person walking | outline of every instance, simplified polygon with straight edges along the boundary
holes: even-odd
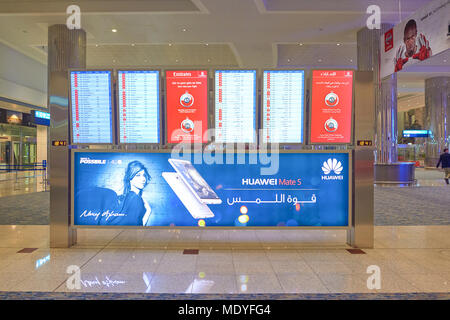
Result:
[[[447,148],[443,149],[444,153],[440,155],[440,157],[438,163],[436,167],[439,168],[439,165],[442,164],[442,167],[444,171],[445,175],[444,179],[447,185],[449,184],[450,174],[450,158],[449,149]]]

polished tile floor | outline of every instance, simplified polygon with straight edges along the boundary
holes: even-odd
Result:
[[[49,249],[48,226],[0,226],[0,291],[106,292],[147,293],[210,293],[371,293],[450,292],[450,226],[381,226],[375,228],[375,249],[365,249],[366,254],[352,254],[347,251],[345,231],[293,230],[286,231],[270,230],[202,230],[185,229],[181,230],[165,229],[149,230],[127,229],[78,229],[78,243],[70,249]],[[380,268],[381,289],[368,289],[367,283],[369,276],[367,268],[374,265]],[[69,266],[80,267],[80,289],[70,287],[74,283],[66,271]],[[198,254],[183,254],[183,249],[199,249]],[[16,253],[23,248],[38,248],[30,253]]]
[[[2,171],[0,174],[0,197],[24,194],[27,193],[32,193],[44,191],[50,189],[46,185],[44,181],[44,174],[40,171],[32,172],[34,171],[7,172]]]
[[[77,245],[69,249],[49,249],[49,225],[0,225],[0,291],[105,292],[144,293],[239,294],[267,293],[280,294],[309,293],[313,294],[330,293],[375,293],[450,292],[450,226],[444,210],[438,209],[441,218],[435,220],[441,225],[375,226],[375,248],[364,250],[366,254],[351,254],[347,250],[345,230],[269,230],[155,229],[151,230],[133,229],[79,229]],[[27,177],[26,172],[17,175],[4,173],[0,177],[0,201],[8,199],[2,197],[42,191],[42,177]],[[441,204],[446,187],[439,171],[422,169],[417,171],[418,184],[422,186],[440,186],[433,193],[437,198],[435,205]],[[370,265],[380,268],[381,289],[369,289],[367,285],[369,276],[367,270]],[[70,288],[73,280],[67,270],[70,265],[80,268],[79,288]],[[426,208],[414,206],[417,212],[401,207],[394,209],[407,214],[420,215],[434,210],[430,203]],[[198,249],[198,254],[183,254],[184,249]],[[382,198],[386,198],[391,188],[380,189]],[[407,193],[428,189],[402,188]],[[30,253],[17,253],[24,248],[33,248]],[[400,224],[406,224],[402,217],[395,220]],[[390,202],[400,202],[394,197]]]

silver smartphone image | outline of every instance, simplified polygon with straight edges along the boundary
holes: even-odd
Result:
[[[194,167],[190,161],[181,160],[177,159],[168,159],[169,162],[186,184],[199,201],[206,204],[221,204],[222,201]]]
[[[163,172],[162,175],[163,177],[175,193],[192,216],[193,218],[197,219],[210,218],[215,217],[213,213],[209,208],[209,207],[197,199],[197,198],[183,180],[178,173],[174,172]]]

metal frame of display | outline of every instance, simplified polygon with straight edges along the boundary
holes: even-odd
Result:
[[[310,70],[308,83],[310,91],[309,107],[308,122],[308,145],[317,146],[350,146],[354,145],[354,137],[355,129],[354,131],[355,111],[355,74],[356,70],[352,68],[331,68],[327,69],[314,69]],[[342,143],[328,142],[330,143],[315,143],[311,142],[311,124],[312,112],[313,104],[312,106],[313,90],[313,84],[312,86],[313,78],[313,71],[352,71],[352,88],[351,123],[350,142]]]
[[[114,69],[100,69],[102,68],[94,69],[86,69],[75,68],[68,70],[69,88],[69,132],[69,137],[70,145],[82,146],[97,145],[118,145],[116,140],[117,136],[116,131],[116,110],[114,98],[115,96],[113,91],[114,89]],[[91,72],[101,71],[108,71],[111,73],[110,82],[110,96],[111,118],[111,127],[112,143],[75,143],[73,140],[73,135],[72,112],[72,96],[71,73],[74,72]]]
[[[155,146],[160,147],[164,144],[163,137],[163,122],[162,91],[162,73],[161,69],[141,68],[119,68],[114,70],[116,77],[116,95],[115,93],[116,100],[115,111],[116,109],[117,133],[117,145],[122,147],[133,146]],[[159,129],[159,143],[139,143],[135,142],[127,143],[120,142],[120,121],[119,116],[120,112],[119,95],[119,72],[123,72],[132,71],[157,71],[158,73],[159,88],[158,89],[158,105],[159,119],[158,123]]]
[[[367,204],[373,203],[373,147],[361,147],[356,145],[356,139],[373,139],[372,116],[371,111],[374,107],[372,87],[373,87],[372,72],[360,72],[351,68],[326,68],[313,70],[336,71],[352,71],[352,115],[350,143],[311,143],[312,79],[312,72],[305,72],[304,99],[304,143],[298,145],[325,146],[336,147],[343,146],[345,149],[317,150],[279,150],[280,153],[345,153],[349,154],[348,173],[349,183],[348,202],[348,225],[335,227],[319,226],[284,227],[274,226],[270,227],[250,226],[210,226],[205,228],[214,229],[245,229],[262,230],[267,229],[276,230],[311,229],[315,230],[332,229],[347,230],[347,243],[354,247],[369,248],[373,247],[373,209],[367,208]],[[73,143],[72,130],[71,71],[109,71],[111,75],[111,95],[110,99],[112,114],[112,143],[75,143],[70,153],[70,176],[71,180],[69,185],[72,189],[70,193],[69,224],[69,232],[73,233],[76,240],[76,228],[91,228],[154,229],[158,228],[167,229],[193,229],[197,230],[202,227],[194,226],[75,226],[73,213],[74,195],[74,161],[75,152],[142,153],[171,153],[171,144],[164,144],[166,137],[161,136],[161,144],[154,149],[127,149],[126,146],[147,145],[145,144],[120,144],[116,126],[118,102],[113,100],[119,93],[113,94],[115,72],[121,70],[148,70],[151,68],[128,68],[106,69],[98,68],[92,69],[78,68],[68,70],[69,76],[69,103],[68,107],[69,141]],[[216,96],[215,79],[216,71],[241,71],[250,70],[255,72],[255,130],[263,127],[260,117],[260,109],[263,103],[263,92],[259,92],[259,86],[263,81],[263,71],[302,70],[300,69],[270,69],[252,68],[248,69],[230,68],[206,68],[191,66],[186,68],[150,69],[160,71],[160,90],[161,130],[165,131],[165,108],[166,101],[163,93],[166,80],[166,71],[175,70],[179,71],[200,70],[207,70],[212,75],[207,78],[213,83],[208,83],[208,122],[209,128],[215,128],[215,100]],[[258,134],[255,143],[243,143],[248,149],[246,153],[257,153],[260,148]],[[103,145],[102,149],[93,150],[88,147]],[[234,150],[223,148],[225,153],[236,153]],[[77,146],[86,146],[87,149],[75,150]],[[226,143],[219,143],[216,147],[225,147]],[[238,149],[237,154],[245,151]],[[213,146],[215,141],[208,143]]]
[[[257,68],[252,69],[250,68],[242,68],[244,69],[236,68],[214,68],[213,71],[213,106],[212,110],[213,118],[212,128],[216,129],[216,74],[217,71],[255,71],[255,76],[254,99],[254,117],[255,115],[254,124],[254,130],[256,130],[256,141],[250,143],[248,142],[216,142],[215,135],[212,143],[216,148],[219,147],[226,149],[227,144],[239,145],[243,145],[247,148],[254,150],[257,150],[259,147],[259,110],[258,98],[259,100],[260,94],[259,96],[258,76],[261,70]]]
[[[107,150],[81,150],[75,149],[71,154],[71,188],[70,201],[71,227],[76,228],[94,228],[107,229],[111,228],[136,229],[193,229],[197,230],[202,229],[216,229],[239,230],[249,229],[258,230],[285,230],[303,229],[318,230],[323,229],[346,230],[349,232],[352,226],[353,198],[353,150],[280,150],[279,153],[289,153],[293,154],[298,153],[312,154],[323,153],[333,153],[348,154],[348,160],[347,167],[348,171],[347,175],[348,183],[348,220],[346,226],[299,226],[293,227],[265,226],[244,226],[240,227],[232,226],[210,226],[206,227],[194,226],[127,226],[113,225],[109,226],[87,225],[75,225],[74,220],[75,174],[74,161],[75,153],[83,152],[88,153],[170,153],[172,150],[133,150],[127,151],[114,149],[114,150],[105,149]],[[255,152],[247,150],[245,153],[255,153]],[[225,153],[237,153],[235,152],[229,152],[225,151]],[[196,154],[193,152],[189,152],[189,154]]]
[[[283,72],[284,71],[303,71],[303,86],[302,99],[303,103],[302,107],[302,142],[288,142],[280,143],[274,142],[282,148],[292,146],[302,146],[306,145],[307,139],[306,134],[307,130],[306,125],[307,127],[306,104],[307,104],[306,97],[307,74],[306,70],[293,68],[292,69],[286,68],[281,69],[271,68],[261,69],[261,80],[260,78],[261,86],[261,102],[259,114],[260,126],[258,128],[264,130],[264,123],[263,119],[264,111],[264,72],[279,71]],[[259,141],[259,146],[264,145],[271,145],[273,143],[263,143],[263,141]]]

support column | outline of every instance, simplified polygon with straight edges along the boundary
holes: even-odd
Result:
[[[352,223],[351,228],[347,234],[347,241],[352,247],[363,248],[373,248],[374,240],[374,146],[358,146],[357,140],[366,140],[373,141],[374,137],[374,126],[375,114],[373,78],[373,73],[369,71],[356,71],[354,79],[354,86],[355,90],[354,97],[354,112],[355,116],[354,123],[355,147],[353,153],[353,157],[352,166],[353,170],[352,191],[353,196],[352,209]]]
[[[375,94],[375,106],[374,137],[376,149],[374,170],[376,183],[410,184],[414,182],[414,167],[413,163],[398,163],[397,140],[397,74],[395,73],[383,79],[380,78],[380,50],[381,38],[383,34],[394,26],[390,24],[381,24],[381,30],[370,30],[366,28],[361,29],[357,34],[358,62],[358,71],[373,71],[374,76],[373,79]]]
[[[425,144],[425,166],[430,167],[435,167],[439,158],[439,156],[443,151],[444,148],[450,146],[450,77],[436,77],[425,80],[425,128],[431,131],[431,135],[427,140]]]
[[[64,25],[51,25],[48,30],[48,104],[51,115],[50,136],[50,154],[49,173],[51,190],[50,195],[50,247],[70,247],[76,240],[76,232],[70,228],[70,152],[68,147],[51,146],[51,140],[65,140],[69,146],[69,120],[68,100],[70,79],[67,71],[72,68],[86,68],[86,34],[84,30],[70,30]]]
[[[384,79],[380,79],[380,40],[382,35],[394,26],[391,24],[382,23],[379,30],[375,29],[371,30],[366,27],[357,32],[357,63],[358,71],[373,71],[375,98],[375,121],[374,125],[376,152],[375,155],[375,162],[386,164],[396,163],[398,159],[397,154],[397,76],[394,74]]]
[[[397,74],[395,73],[383,79],[382,79],[376,93],[377,99],[378,99],[376,107],[376,145],[377,149],[375,161],[376,163],[387,164],[392,164],[398,162],[397,143],[398,143],[397,136]]]

